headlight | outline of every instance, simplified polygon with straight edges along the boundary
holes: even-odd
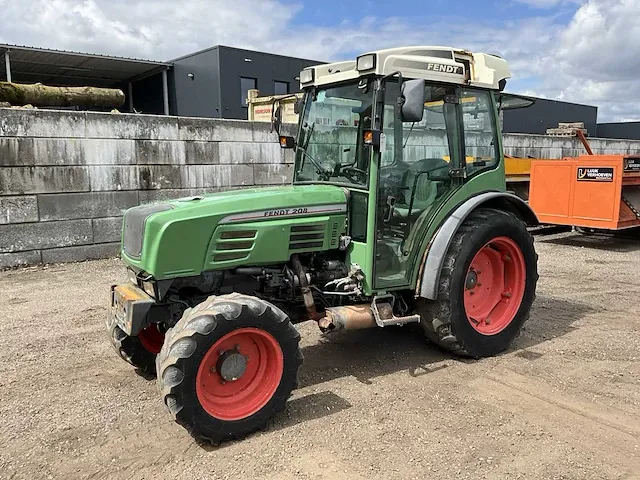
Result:
[[[314,69],[306,69],[302,71],[301,71],[299,76],[301,84],[305,84],[310,83],[314,81]]]
[[[155,298],[155,286],[153,282],[143,282],[142,285],[143,289],[150,297]]]
[[[367,54],[361,56],[357,58],[357,62],[356,69],[359,71],[365,71],[373,69],[376,67],[376,54]]]

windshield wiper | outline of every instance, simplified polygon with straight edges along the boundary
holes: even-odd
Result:
[[[318,174],[325,176],[324,180],[330,179],[332,172],[325,168],[306,151],[305,147],[299,146],[297,150],[301,151],[304,156],[310,160],[316,169]],[[301,171],[304,165],[304,159],[301,163],[299,172]]]

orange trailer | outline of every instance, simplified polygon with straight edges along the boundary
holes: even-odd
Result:
[[[529,203],[537,215],[541,223],[573,226],[598,229],[617,230],[640,226],[640,156],[610,155],[590,155],[558,160],[532,160],[531,165]]]

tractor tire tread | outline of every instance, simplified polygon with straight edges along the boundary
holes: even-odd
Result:
[[[150,375],[155,376],[156,372],[156,364],[155,360],[156,356],[145,348],[137,337],[127,335],[117,324],[116,320],[110,315],[106,319],[107,333],[112,346],[120,357],[128,363]]]
[[[438,299],[434,301],[424,301],[423,306],[423,311],[421,324],[424,335],[431,342],[443,349],[459,356],[475,358],[479,358],[465,343],[462,339],[455,335],[451,320],[452,316],[450,298],[452,278],[460,251],[466,239],[497,216],[509,217],[511,221],[520,222],[520,219],[510,212],[496,209],[482,208],[472,213],[460,227],[454,236],[447,252],[441,273],[438,289]],[[528,320],[531,311],[527,309],[522,325]],[[532,249],[533,249],[533,236],[527,235]],[[536,269],[534,286],[539,277]],[[538,262],[538,256],[535,252],[535,261]],[[520,334],[520,330],[517,331],[516,337]]]
[[[164,344],[156,359],[157,382],[163,400],[176,422],[184,427],[195,439],[217,445],[223,441],[240,439],[257,430],[267,429],[268,422],[273,415],[284,410],[292,390],[298,387],[297,372],[304,359],[299,348],[300,334],[290,321],[288,316],[279,309],[265,301],[254,297],[237,293],[230,294],[210,297],[195,307],[186,310],[175,326],[167,331]],[[285,395],[280,396],[267,415],[261,415],[260,411],[254,414],[260,416],[250,428],[242,428],[234,432],[224,431],[206,432],[189,419],[189,415],[185,415],[185,407],[179,391],[184,378],[184,364],[195,352],[198,346],[196,336],[206,337],[223,323],[231,323],[248,313],[254,318],[270,322],[282,331],[281,337],[290,349],[295,349],[293,365],[290,369],[295,371],[293,380]]]

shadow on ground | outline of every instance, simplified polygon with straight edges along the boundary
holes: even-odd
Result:
[[[637,239],[631,238],[622,238],[617,236],[613,236],[597,234],[592,235],[574,234],[574,235],[555,238],[537,237],[537,242],[581,248],[586,248],[617,252],[632,252],[640,250],[640,235]]]
[[[598,311],[594,308],[587,305],[570,301],[548,297],[538,297],[534,303],[528,322],[524,324],[521,334],[514,343],[510,351],[515,351],[530,348],[550,340],[566,335],[576,328],[572,325],[589,314]]]

